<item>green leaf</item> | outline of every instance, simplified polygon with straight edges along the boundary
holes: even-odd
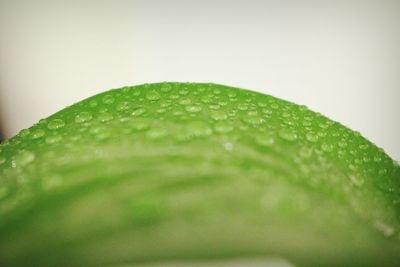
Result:
[[[285,258],[299,266],[396,266],[400,259],[400,166],[382,150],[356,132],[304,107],[265,94],[214,84],[182,83],[160,83],[121,88],[97,95],[70,106],[26,129],[0,145],[0,266],[114,266],[159,261],[199,261],[228,258],[247,258],[265,256]]]

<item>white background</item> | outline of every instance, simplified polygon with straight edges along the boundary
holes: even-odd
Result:
[[[70,104],[107,89],[149,82],[172,81],[213,82],[256,90],[305,105],[360,132],[396,159],[400,159],[400,29],[400,1],[281,1],[170,1],[164,0],[120,1],[34,1],[0,0],[0,114],[6,137],[10,137],[22,129]]]

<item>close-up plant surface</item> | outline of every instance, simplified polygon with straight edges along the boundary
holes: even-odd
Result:
[[[196,83],[158,83],[140,85],[107,91],[72,105],[39,122],[0,144],[0,266],[133,266],[154,262],[181,262],[254,257],[275,256],[287,259],[296,266],[397,266],[400,261],[400,166],[382,150],[358,133],[303,106],[260,93],[216,84]]]

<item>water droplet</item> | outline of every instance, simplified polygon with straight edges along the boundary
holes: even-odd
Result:
[[[42,129],[38,129],[34,131],[33,131],[31,135],[32,140],[33,139],[37,139],[43,137],[45,135],[45,131]]]
[[[122,117],[118,120],[123,123],[127,122],[131,120],[131,118],[127,117]]]
[[[258,125],[263,123],[264,121],[265,120],[261,117],[256,115],[250,114],[244,115],[242,119],[245,123],[253,125]]]
[[[103,140],[108,138],[110,135],[110,134],[107,130],[107,129],[101,126],[98,126],[94,127],[89,130],[90,134],[94,135],[95,139],[99,140]]]
[[[229,98],[233,98],[236,97],[237,93],[236,95],[236,92],[229,92],[228,95]]]
[[[54,175],[54,176],[43,178],[42,179],[42,186],[44,190],[51,190],[55,188],[60,186],[62,183],[62,177],[58,175]]]
[[[174,110],[172,113],[173,115],[178,117],[184,114],[184,111],[180,110]]]
[[[103,113],[102,113],[98,116],[98,120],[101,122],[106,122],[112,120],[114,118],[112,114],[105,112]]]
[[[166,136],[167,136],[168,132],[165,128],[154,128],[150,130],[146,133],[147,137],[151,139],[156,140],[160,139]]]
[[[88,112],[83,112],[79,113],[79,114],[75,116],[75,122],[80,123],[86,122],[91,120],[92,118],[92,114]]]
[[[202,107],[198,105],[189,105],[191,106],[186,106],[185,109],[186,111],[194,113],[199,112],[202,110]]]
[[[233,149],[233,144],[231,142],[228,142],[224,143],[224,149],[228,151],[232,151]]]
[[[363,162],[367,163],[371,161],[371,159],[368,155],[364,155],[362,161],[363,159]]]
[[[299,151],[299,153],[300,157],[305,158],[310,158],[312,156],[312,152],[313,152],[311,148],[307,147],[302,147]]]
[[[279,136],[284,140],[292,142],[293,141],[297,140],[297,134],[293,131],[289,129],[285,128],[279,131]]]
[[[20,151],[15,158],[15,165],[20,166],[25,166],[35,160],[35,154],[29,151],[25,150],[22,151]]]
[[[168,92],[172,90],[172,86],[169,84],[163,84],[161,88],[161,91],[164,92]]]
[[[55,130],[61,128],[65,126],[65,122],[61,119],[54,119],[48,123],[47,128],[51,130]]]
[[[102,99],[102,102],[105,104],[110,104],[114,103],[114,99],[113,96],[109,95],[105,95]]]
[[[213,111],[210,115],[211,118],[217,121],[222,120],[228,119],[226,118],[228,117],[226,113],[222,111]]]
[[[20,131],[18,135],[21,137],[24,137],[30,134],[30,130],[28,129],[24,129]]]
[[[273,111],[267,108],[264,108],[263,110],[262,108],[262,112],[265,114],[269,115],[273,113]]]
[[[332,152],[333,150],[333,145],[325,143],[324,142],[321,146],[321,149],[326,152]]]
[[[275,140],[273,136],[269,134],[264,133],[262,134],[258,134],[255,139],[256,143],[261,146],[265,147],[269,147],[275,144]]]
[[[160,107],[165,108],[169,107],[170,105],[171,107],[171,101],[167,99],[165,99],[159,103]]]
[[[160,94],[158,92],[154,91],[149,91],[148,93],[147,91],[146,97],[147,99],[152,101],[159,100],[160,98]]]
[[[192,139],[193,136],[187,129],[183,129],[181,130],[175,134],[174,133],[174,137],[177,141],[182,142],[188,141]]]
[[[378,162],[377,163],[382,161],[382,159],[380,155],[375,155],[374,158],[374,162]]]
[[[231,132],[234,128],[230,123],[221,121],[222,122],[217,122],[214,126],[214,130],[218,133],[226,133]]]
[[[129,93],[131,91],[132,87],[126,86],[125,86],[120,90],[124,93]]]
[[[361,177],[354,174],[350,174],[349,177],[350,180],[352,184],[353,184],[358,187],[362,186],[364,183],[364,179]]]
[[[350,163],[348,166],[349,169],[353,171],[356,171],[358,169],[357,164]]]
[[[137,108],[134,110],[133,111],[131,114],[133,116],[139,116],[145,113],[146,111],[147,110],[141,107],[140,107],[138,108]]]
[[[338,150],[337,153],[339,158],[342,159],[345,157],[346,153],[344,150]]]
[[[305,112],[309,110],[307,106],[303,105],[299,105],[298,108],[299,111],[301,112]]]
[[[275,103],[273,103],[272,105],[271,103],[271,108],[274,109],[278,109],[279,107],[279,105]]]
[[[316,120],[316,117],[314,116],[309,115],[305,115],[303,118],[305,119],[303,120],[312,121]]]
[[[121,111],[127,110],[131,108],[131,104],[129,102],[125,101],[118,103],[116,107],[116,110]]]
[[[326,129],[331,125],[327,123],[320,123],[318,124],[320,128],[325,129]]]
[[[220,107],[218,104],[210,104],[209,107],[209,109],[213,110],[217,110],[221,108]]]
[[[286,118],[285,120],[284,118],[283,124],[285,124],[291,126],[295,125],[297,123],[291,118]]]
[[[92,108],[97,106],[98,104],[96,100],[92,100],[89,102],[89,106],[92,107]]]
[[[71,142],[69,143],[70,145],[72,141],[73,142],[79,141],[78,140],[82,139],[82,135],[78,133],[75,134],[70,136],[69,139]]]
[[[52,135],[47,137],[46,136],[45,142],[48,144],[53,144],[58,142],[62,140],[62,137],[59,135]]]
[[[132,121],[132,126],[131,126],[133,130],[138,131],[142,131],[146,130],[150,128],[150,122],[148,120],[142,119],[136,119]]]
[[[379,231],[383,233],[383,235],[387,237],[391,236],[395,233],[395,229],[391,226],[383,222],[379,221],[375,221],[373,224],[375,228]]]
[[[265,102],[259,102],[258,101],[257,106],[262,107],[266,107],[268,104]]]
[[[215,95],[220,95],[221,94],[221,90],[217,89],[214,89],[213,92]]]
[[[366,144],[362,144],[358,147],[362,150],[364,150],[368,149],[369,146]]]
[[[212,96],[203,96],[201,99],[202,102],[204,103],[208,103],[212,102]]]
[[[170,99],[174,100],[179,98],[180,96],[177,94],[172,93],[169,97],[169,99]]]
[[[179,94],[183,95],[187,95],[189,92],[187,88],[186,87],[181,90],[179,90]]]
[[[199,137],[208,136],[212,134],[212,130],[209,126],[209,125],[203,122],[193,122],[188,125],[188,131],[194,136]]]
[[[380,169],[378,173],[378,174],[382,176],[387,174],[388,172],[388,170],[384,168],[385,169]]]
[[[338,142],[338,146],[342,148],[346,147],[347,146],[347,142],[344,140],[342,140]]]
[[[316,135],[316,134],[312,132],[308,132],[306,135],[306,139],[310,142],[314,143],[318,141],[318,135]]]
[[[239,104],[237,108],[238,108],[238,109],[243,111],[248,110],[248,104],[242,103],[240,104]]]
[[[178,103],[182,105],[187,105],[191,104],[192,100],[191,102],[191,99],[187,98],[185,98],[178,101]]]

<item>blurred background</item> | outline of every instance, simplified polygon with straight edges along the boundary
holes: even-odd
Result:
[[[239,1],[141,0],[90,1],[0,0],[0,127],[3,138],[8,138],[39,120],[77,101],[108,89],[144,83],[169,81],[213,82],[256,90],[305,105],[360,132],[396,159],[400,160],[400,28],[400,1],[393,0],[301,1]]]

